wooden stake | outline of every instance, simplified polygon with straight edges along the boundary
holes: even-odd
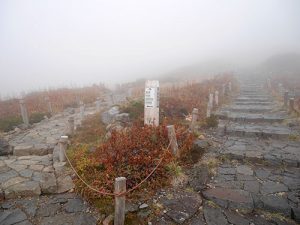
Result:
[[[170,125],[168,126],[167,127],[168,133],[168,137],[171,144],[170,145],[172,152],[176,157],[178,153],[179,154],[178,150],[178,146],[175,130],[174,125]]]
[[[122,196],[115,196],[115,212],[114,221],[114,225],[124,225],[125,219],[125,195],[120,195]],[[115,179],[115,194],[126,192],[126,178],[124,177],[119,177]]]
[[[196,123],[198,119],[199,110],[196,108],[194,108],[192,112],[192,119],[190,127],[191,130],[194,131]]]

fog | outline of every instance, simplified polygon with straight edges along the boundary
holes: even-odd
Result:
[[[300,52],[300,0],[294,0],[148,0],[112,0],[106,1],[94,0],[0,0],[0,92],[2,96],[15,94],[21,91],[26,91],[52,87],[71,86],[79,86],[102,82],[110,84],[131,81],[140,78],[149,78],[159,76],[185,66],[202,62],[217,60],[227,62],[235,66],[244,66],[258,63],[275,54],[287,52]]]

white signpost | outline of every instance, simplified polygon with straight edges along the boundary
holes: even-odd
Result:
[[[145,125],[149,125],[158,126],[159,124],[159,81],[157,80],[147,80],[145,84],[145,94],[144,113],[144,123]]]

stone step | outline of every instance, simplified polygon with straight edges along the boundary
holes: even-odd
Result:
[[[55,145],[53,144],[36,144],[25,143],[21,144],[18,144],[13,146],[13,155],[18,156],[22,156],[37,155],[41,156],[51,154],[53,153],[53,150]]]
[[[297,133],[291,130],[291,128],[284,126],[264,125],[243,124],[243,125],[236,123],[232,123],[227,125],[224,127],[224,132],[227,136],[228,135],[243,137],[250,137],[265,138],[286,139],[290,137],[292,135],[297,135]],[[220,127],[222,126],[221,124]]]
[[[272,106],[264,105],[231,105],[227,107],[224,107],[224,110],[232,112],[236,112],[253,113],[260,113],[269,112],[273,110],[274,108]]]
[[[260,98],[244,97],[239,97],[237,98],[233,101],[238,102],[270,102],[271,100],[271,98],[265,98],[267,97]]]
[[[247,105],[251,106],[249,105],[265,106],[270,106],[274,104],[275,103],[271,101],[269,102],[254,102],[256,101],[250,102],[244,102],[239,101],[235,102],[232,102],[236,105]]]
[[[258,140],[250,138],[235,138],[231,137],[225,142],[224,146],[220,149],[220,153],[231,159],[239,160],[244,161],[255,163],[261,163],[265,165],[279,166],[300,167],[300,141],[282,141],[274,140],[270,141],[262,140]]]
[[[0,157],[0,189],[1,193],[3,192],[6,199],[12,198],[34,196],[38,196],[42,194],[52,194],[65,192],[75,187],[74,186],[73,182],[68,172],[64,166],[66,163],[53,163],[53,157],[50,153],[49,155],[39,156],[31,156],[33,155],[25,156],[4,156]]]
[[[297,193],[300,185],[300,168],[288,168],[268,167],[256,165],[246,165],[238,163],[227,163],[221,165],[216,168],[216,174],[211,181],[209,185],[211,188],[203,192],[203,197],[224,208],[228,209],[237,210],[245,213],[249,213],[256,209],[260,209],[274,213],[279,213],[289,218],[293,218],[293,212],[298,210],[300,200]]]
[[[287,116],[272,114],[263,114],[243,113],[233,113],[226,111],[221,111],[220,113],[216,114],[219,118],[219,119],[232,121],[235,122],[242,122],[251,123],[255,122],[260,123],[266,122],[267,123],[275,123],[282,122]]]

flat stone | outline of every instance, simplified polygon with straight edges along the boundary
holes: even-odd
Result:
[[[66,212],[71,213],[84,211],[83,210],[86,208],[83,201],[81,200],[83,199],[76,198],[75,199],[71,199],[66,203],[64,207]]]
[[[33,172],[32,170],[26,169],[21,171],[20,170],[19,174],[24,177],[29,178],[32,176]]]
[[[228,208],[231,209],[241,209],[246,212],[252,212],[254,205],[253,200],[249,192],[241,190],[229,189],[222,188],[218,187],[218,188],[209,189],[209,190],[203,192],[203,196],[207,199],[214,201],[214,202],[222,207]]]
[[[23,209],[25,213],[32,217],[34,217],[36,215],[37,207],[38,203],[36,198],[32,198],[30,199],[22,199],[17,201],[17,204],[20,204]]]
[[[202,214],[198,215],[192,218],[190,222],[190,225],[206,225],[204,218]]]
[[[11,163],[13,164],[8,164],[8,168],[9,167],[14,170],[18,172],[23,170],[27,168],[27,165],[18,165]]]
[[[287,192],[288,190],[288,188],[283,184],[271,181],[267,181],[267,182],[262,183],[261,192],[263,194],[272,194],[282,192]]]
[[[165,197],[160,200],[162,205],[167,209],[166,215],[176,223],[178,224],[182,224],[183,223],[189,219],[196,213],[200,206],[202,202],[202,200],[200,196],[196,193],[180,191],[172,192],[172,196],[171,198],[167,198]]]
[[[247,191],[251,192],[252,193],[259,193],[259,191],[260,185],[258,181],[245,181],[244,184],[244,190]]]
[[[53,216],[59,211],[61,207],[59,203],[55,203],[57,204],[51,204],[41,205],[38,209],[36,214],[38,215],[36,216],[42,217],[46,217]]]
[[[12,178],[18,176],[18,173],[13,170],[9,170],[9,171],[4,172],[0,174],[0,183],[3,183]]]
[[[38,181],[40,184],[42,193],[47,194],[53,193],[57,193],[57,187],[56,178],[54,174],[55,173],[46,173],[34,172],[33,176],[33,180]]]
[[[4,189],[6,189],[10,186],[15,185],[19,183],[23,183],[22,182],[27,180],[26,178],[20,177],[14,177],[1,184],[1,187]]]
[[[74,188],[75,186],[73,182],[71,177],[68,175],[66,176],[61,176],[57,178],[57,193],[63,193],[68,191]]]
[[[227,221],[225,216],[220,208],[215,208],[207,206],[205,206],[204,209],[204,214],[205,220],[207,224],[208,225],[229,225],[228,221]]]
[[[44,167],[43,165],[30,165],[29,169],[36,171],[42,171]]]
[[[225,210],[224,212],[228,221],[230,224],[239,225],[249,225],[249,220],[248,220],[244,217],[236,212],[231,211],[229,210]]]
[[[247,175],[252,176],[253,174],[253,169],[252,171],[251,167],[244,165],[240,165],[238,166],[237,167],[237,173],[244,175]]]
[[[33,150],[33,145],[29,144],[23,144],[15,146],[13,151],[13,155],[20,156],[30,155],[31,153],[32,148]]]
[[[24,197],[31,196],[36,196],[41,194],[41,190],[40,187],[39,182],[33,181],[26,181],[22,183],[21,183],[8,187],[5,191],[5,197],[8,198],[14,198],[20,196]]]
[[[255,172],[255,176],[260,179],[263,180],[268,178],[271,173],[272,172],[264,169],[258,168],[260,169],[256,169]]]
[[[291,208],[289,204],[288,203],[287,199],[279,196],[275,196],[269,195],[271,196],[262,196],[261,200],[263,203],[263,208],[272,212],[277,212],[282,213],[287,216],[290,216],[291,212]]]
[[[0,218],[0,224],[3,225],[10,225],[22,222],[23,221],[27,220],[26,214],[19,209],[15,209],[13,210],[6,210],[2,212],[1,211]]]

